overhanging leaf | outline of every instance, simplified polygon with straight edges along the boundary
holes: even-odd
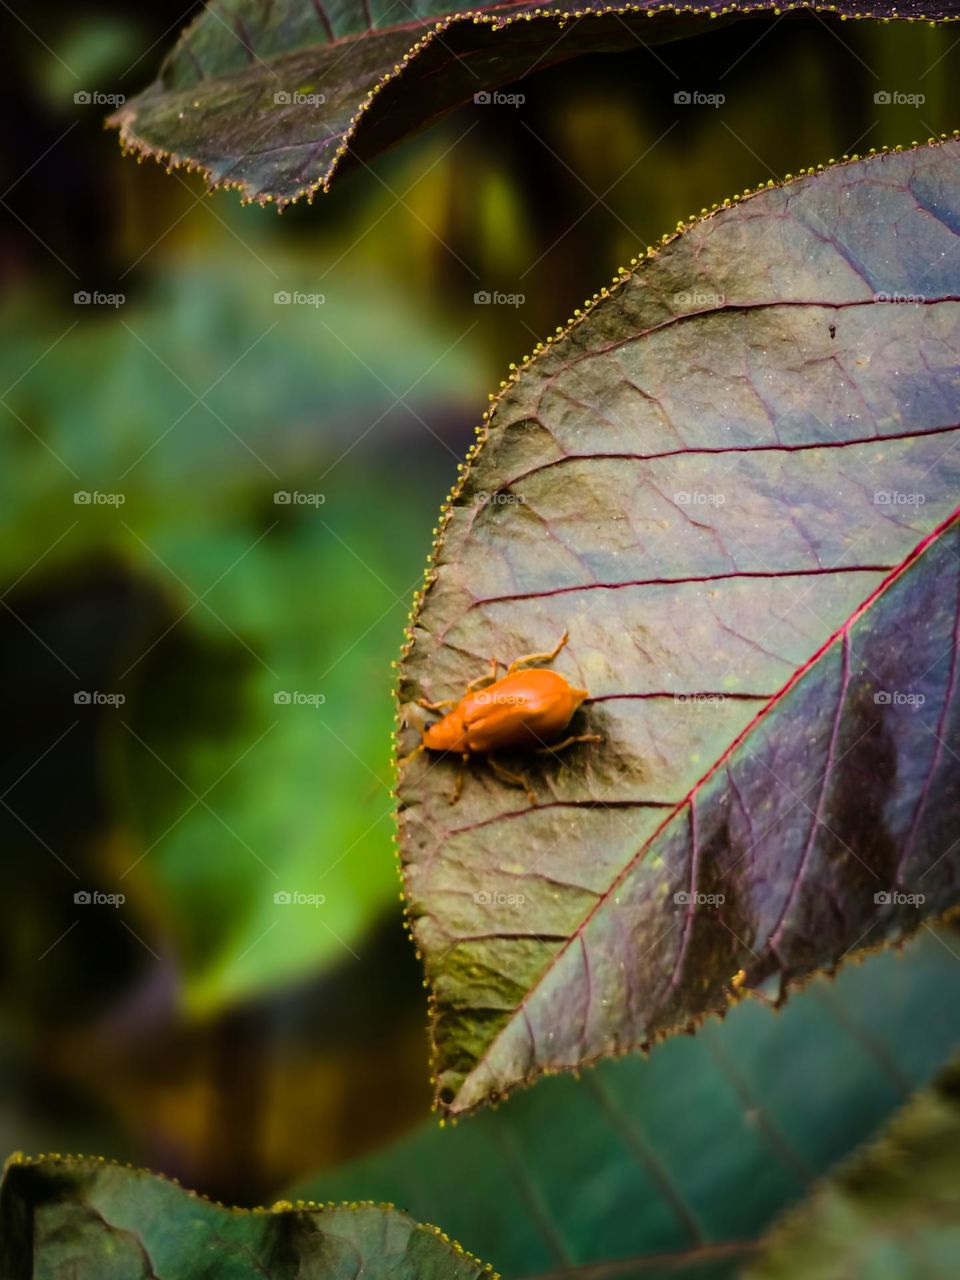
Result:
[[[390,1206],[361,1203],[296,1208],[280,1204],[272,1210],[229,1210],[160,1177],[95,1158],[48,1156],[33,1160],[17,1155],[7,1163],[0,1200],[0,1258],[6,1280],[72,1280],[80,1275],[105,1280],[184,1280],[214,1275],[239,1280],[268,1275],[274,1280],[340,1280],[361,1274],[371,1280],[474,1280],[494,1273],[434,1228],[422,1225]]]
[[[820,1188],[802,1208],[794,1212],[775,1231],[763,1258],[748,1270],[746,1280],[840,1280],[853,1274],[860,1280],[884,1280],[892,1276],[934,1280],[955,1274],[960,1253],[960,1070],[956,1062],[933,1087],[912,1099],[878,1140]]]
[[[960,786],[956,697],[960,347],[960,144],[952,141],[844,164],[707,216],[616,283],[503,390],[447,511],[401,676],[402,751],[417,742],[415,699],[455,697],[490,661],[550,648],[566,629],[571,641],[554,665],[592,694],[574,725],[603,737],[562,757],[507,760],[535,781],[538,804],[474,767],[459,805],[450,804],[453,766],[418,756],[400,776],[400,836],[410,912],[433,992],[438,1101],[456,1113],[538,1076],[642,1045],[723,1006],[732,987],[787,982],[911,931],[955,904]]]
[[[686,1275],[733,1276],[756,1249],[759,1237],[788,1205],[805,1195],[810,1182],[874,1134],[913,1089],[925,1085],[954,1050],[960,1026],[943,1012],[956,1004],[960,988],[955,932],[936,936],[923,932],[900,956],[887,952],[845,969],[834,984],[821,977],[791,997],[777,1017],[755,1000],[744,1002],[723,1022],[693,1038],[677,1037],[656,1047],[649,1056],[602,1063],[578,1080],[557,1078],[448,1130],[429,1123],[404,1140],[347,1168],[323,1173],[292,1193],[322,1200],[368,1195],[397,1202],[420,1218],[438,1221],[495,1263],[509,1280],[601,1277],[620,1280]]]
[[[454,6],[436,1],[413,8],[384,0],[281,0],[267,5],[260,0],[212,0],[180,38],[155,83],[112,116],[125,148],[204,172],[212,186],[238,188],[246,199],[285,204],[328,188],[335,170],[343,163],[367,159],[462,102],[544,66],[590,52],[616,51],[701,33],[713,20],[728,21],[747,14],[780,13],[772,4],[722,4],[715,0],[683,6],[597,5],[570,11],[562,1],[538,5],[515,2],[483,7]],[[851,0],[835,4],[786,6],[854,17],[945,20],[958,15],[956,0],[882,0],[863,16]]]

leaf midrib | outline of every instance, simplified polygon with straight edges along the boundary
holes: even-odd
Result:
[[[723,766],[740,744],[788,693],[823,657],[837,641],[845,638],[854,624],[899,578],[909,567],[953,525],[960,520],[960,505],[938,525],[921,539],[904,558],[867,596],[845,620],[790,677],[783,686],[757,713],[733,739],[723,752],[694,784],[684,798],[663,819],[622,867],[606,890],[602,891],[562,946],[553,954],[540,974],[467,1074],[469,1080],[483,1064],[519,1015],[527,1019],[527,1004],[573,943],[582,942],[583,933],[596,914],[603,908],[660,835],[693,800],[710,778]],[[460,1109],[455,1108],[455,1100],[445,1108],[451,1114],[461,1114],[474,1109],[479,1103]]]

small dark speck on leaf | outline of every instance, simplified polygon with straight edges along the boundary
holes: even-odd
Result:
[[[836,324],[830,324],[829,331],[831,339],[835,339],[836,333]]]

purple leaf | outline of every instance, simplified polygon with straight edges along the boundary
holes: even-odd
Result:
[[[400,838],[410,916],[432,990],[438,1102],[458,1113],[536,1077],[640,1046],[698,1021],[747,989],[779,990],[858,951],[897,940],[956,905],[960,809],[957,636],[960,601],[960,252],[960,144],[954,140],[848,162],[717,210],[634,268],[510,380],[487,418],[468,469],[450,503],[402,668],[400,751],[413,748],[426,715],[414,700],[455,698],[490,662],[550,648],[566,629],[571,637],[553,666],[591,694],[570,727],[603,738],[557,755],[504,754],[503,763],[532,782],[537,804],[474,759],[459,804],[450,803],[456,762],[423,752],[400,774]]]

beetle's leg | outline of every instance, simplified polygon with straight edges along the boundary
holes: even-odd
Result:
[[[417,705],[431,711],[439,711],[444,708],[456,705],[456,699],[449,699],[432,702],[424,698],[416,699]]]
[[[556,646],[549,652],[527,654],[514,660],[510,665],[507,672],[508,676],[523,667],[543,662],[550,662],[556,657],[566,644],[569,637],[566,629]]]
[[[557,753],[576,743],[589,742],[597,742],[602,741],[601,736],[596,734],[582,734],[568,737],[560,742],[536,749],[538,754],[550,754]]]
[[[536,795],[526,777],[511,771],[506,768],[490,754],[485,757],[491,769],[499,779],[510,784],[524,789],[531,805],[535,805],[537,801]]]
[[[403,757],[397,759],[396,763],[398,768],[405,766],[415,757],[425,749],[425,745],[421,740],[421,743],[409,753]]]
[[[457,771],[456,779],[453,793],[451,797],[451,804],[456,804],[459,800],[462,792],[464,776],[469,760],[469,754],[466,753],[461,756],[461,761]]]
[[[478,677],[466,685],[466,691],[468,693],[496,681],[498,673],[498,660],[492,657],[490,672]]]

